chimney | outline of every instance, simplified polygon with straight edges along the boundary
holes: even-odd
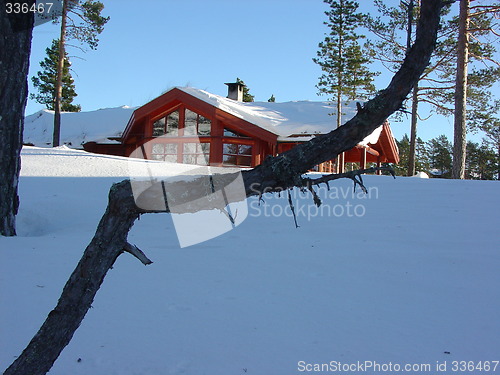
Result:
[[[228,87],[228,93],[227,98],[240,102],[244,101],[243,100],[243,89],[245,86],[244,84],[237,82],[233,83],[225,83]]]

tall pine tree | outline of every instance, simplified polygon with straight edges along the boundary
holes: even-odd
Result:
[[[57,74],[57,68],[59,53],[59,39],[54,39],[50,48],[46,49],[47,56],[40,63],[42,70],[37,73],[37,75],[31,78],[34,87],[38,90],[37,94],[34,93],[30,94],[30,98],[35,100],[39,103],[45,105],[48,110],[55,110],[55,90]],[[75,88],[74,81],[71,75],[70,68],[71,64],[65,52],[62,76],[62,86],[61,111],[66,112],[79,112],[82,106],[73,104],[73,100],[77,95]]]
[[[360,46],[359,41],[365,36],[357,34],[356,30],[362,25],[366,16],[356,11],[359,5],[356,1],[346,0],[323,0],[331,7],[325,13],[329,20],[323,23],[330,29],[323,42],[319,43],[317,57],[312,60],[319,65],[323,72],[317,85],[320,94],[331,95],[331,100],[336,104],[337,128],[342,124],[342,101],[349,101],[364,97],[366,93],[374,92],[373,77],[377,74],[366,68],[371,59],[367,51]],[[341,156],[338,161],[338,171],[343,172],[343,159]]]
[[[448,139],[445,135],[441,135],[437,137],[432,139],[427,142],[427,147],[431,172],[432,175],[436,177],[447,178],[451,178],[452,160],[452,145]]]
[[[92,49],[96,49],[98,44],[98,36],[103,30],[105,24],[109,21],[109,17],[104,17],[100,15],[105,6],[100,2],[95,0],[87,0],[81,3],[77,0],[63,0],[63,4],[61,18],[61,30],[59,44],[59,53],[55,89],[55,111],[54,120],[53,147],[59,146],[61,119],[60,113],[62,109],[61,107],[62,89],[63,85],[62,82],[65,52],[67,39],[72,39],[77,40],[84,45],[88,46]]]

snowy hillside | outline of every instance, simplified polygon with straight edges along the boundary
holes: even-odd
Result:
[[[120,137],[135,108],[124,106],[122,107],[100,109],[95,111],[81,112],[65,112],[61,114],[61,144],[81,149],[83,144],[90,141],[101,142],[109,142],[108,137]],[[54,112],[49,110],[41,110],[25,118],[23,143],[41,147],[50,147],[52,143],[54,116]]]
[[[146,267],[128,254],[122,255],[111,270],[80,328],[49,374],[54,375],[151,375],[184,374],[235,375],[239,374],[276,375],[340,372],[338,366],[364,364],[381,367],[349,367],[344,373],[387,374],[389,366],[414,366],[415,374],[437,374],[436,364],[447,369],[438,373],[456,374],[454,361],[473,361],[474,365],[500,360],[500,298],[500,250],[498,239],[500,196],[497,181],[466,181],[376,176],[366,176],[368,196],[354,194],[351,181],[335,181],[330,191],[320,189],[324,204],[321,212],[315,208],[309,195],[293,193],[300,228],[295,229],[284,197],[268,196],[260,207],[255,199],[248,199],[249,216],[238,228],[210,241],[180,250],[169,215],[143,215],[133,228],[128,239],[142,249],[155,263]],[[23,151],[18,238],[0,238],[0,371],[4,370],[24,348],[56,302],[67,279],[93,235],[105,207],[110,185],[127,175],[127,159],[67,150],[26,147]]]

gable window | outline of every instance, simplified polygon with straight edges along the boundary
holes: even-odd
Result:
[[[159,119],[153,123],[153,136],[156,137],[165,135],[170,136],[178,136],[179,122],[179,110],[175,110],[166,116]]]
[[[154,121],[152,133],[153,137],[168,136],[176,137],[181,135],[188,136],[210,136],[211,130],[211,120],[195,112],[183,107],[182,107]]]
[[[238,133],[226,128],[224,128],[224,137],[244,138],[250,138],[248,137],[243,135],[239,133]]]
[[[185,113],[184,136],[209,136],[211,129],[211,120],[206,118],[203,116],[186,108]]]

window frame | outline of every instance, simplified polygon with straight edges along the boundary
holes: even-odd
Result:
[[[153,138],[165,136],[170,138],[181,137],[211,137],[213,130],[213,120],[183,104],[171,108],[168,110],[163,112],[159,115],[152,118],[150,122],[151,131],[151,135]],[[195,134],[186,134],[188,115],[187,111],[188,111],[196,115],[195,126]],[[176,134],[168,134],[169,128],[169,118],[174,112],[178,112],[177,129]],[[200,134],[200,124],[202,124],[202,118],[208,121],[210,124],[208,133]],[[164,121],[163,128],[163,134],[155,135],[155,124],[162,120]]]

